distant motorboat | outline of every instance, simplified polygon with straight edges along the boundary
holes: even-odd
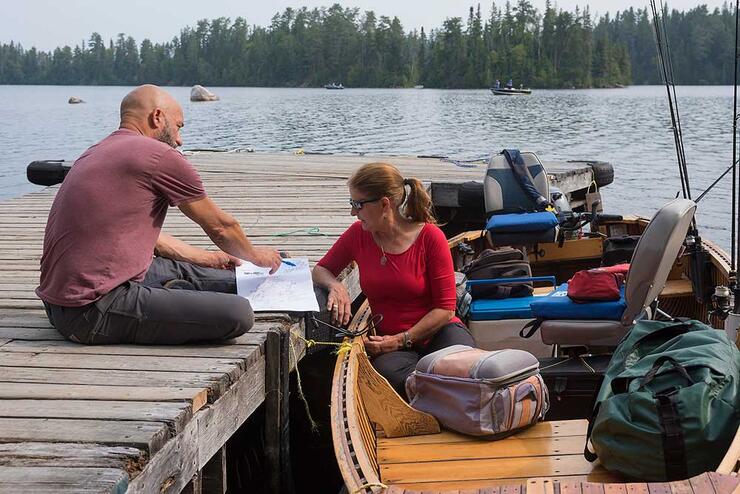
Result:
[[[331,82],[333,83],[327,84],[324,87],[324,88],[334,90],[345,89],[345,87],[340,83],[336,84],[338,83]]]
[[[424,89],[424,85],[416,85],[415,84],[414,89]]]
[[[498,88],[491,88],[492,93],[495,95],[527,95],[531,94],[532,90],[528,88],[514,88],[500,87]]]

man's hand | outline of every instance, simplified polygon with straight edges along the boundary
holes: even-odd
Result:
[[[230,269],[241,264],[241,260],[222,251],[216,251],[214,252],[208,252],[204,257],[203,261],[198,263],[200,266],[220,269]]]
[[[282,262],[281,257],[277,250],[271,249],[269,248],[255,247],[253,257],[249,260],[258,266],[270,268],[270,274],[274,274],[279,268]]]
[[[372,335],[367,337],[364,343],[367,354],[371,357],[375,357],[382,354],[388,353],[402,349],[402,334],[396,335]]]

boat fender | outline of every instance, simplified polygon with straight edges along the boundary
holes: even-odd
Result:
[[[593,178],[599,188],[612,183],[614,180],[614,170],[612,165],[608,162],[596,161],[590,161],[586,163],[592,168]]]
[[[34,161],[27,166],[27,179],[33,184],[45,186],[50,186],[62,183],[70,169],[72,165],[65,164],[63,160],[44,160],[40,161]]]

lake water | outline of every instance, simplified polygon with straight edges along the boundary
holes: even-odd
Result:
[[[257,151],[290,151],[298,148],[319,152],[391,154],[440,154],[459,159],[481,158],[506,147],[536,151],[543,160],[594,159],[612,162],[615,168],[616,182],[603,190],[607,212],[650,214],[681,190],[665,89],[657,85],[605,90],[536,90],[530,97],[495,97],[486,90],[347,89],[339,92],[320,89],[211,88],[222,100],[209,103],[190,103],[188,87],[167,89],[182,103],[185,113],[184,148],[251,148]],[[118,103],[131,87],[0,86],[0,200],[39,189],[25,181],[25,166],[31,161],[41,159],[72,159],[118,126]],[[698,196],[732,161],[732,86],[696,87],[683,86],[677,92],[693,195]],[[731,186],[729,174],[699,205],[698,221],[703,235],[729,248]],[[66,101],[75,94],[88,103],[70,106]]]

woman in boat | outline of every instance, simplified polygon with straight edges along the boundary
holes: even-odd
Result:
[[[375,367],[401,396],[405,396],[404,383],[422,356],[445,347],[457,344],[474,346],[474,342],[466,327],[455,315],[456,297],[453,264],[447,241],[443,233],[436,225],[431,210],[431,199],[417,178],[404,178],[396,167],[385,163],[369,163],[357,170],[349,180],[351,214],[359,220],[348,228],[315,267],[312,274],[314,282],[329,291],[327,309],[331,311],[334,322],[345,324],[349,322],[351,314],[349,293],[336,276],[353,260],[359,267],[360,285],[367,298],[374,316],[382,315],[377,335],[366,337],[365,347]]]

